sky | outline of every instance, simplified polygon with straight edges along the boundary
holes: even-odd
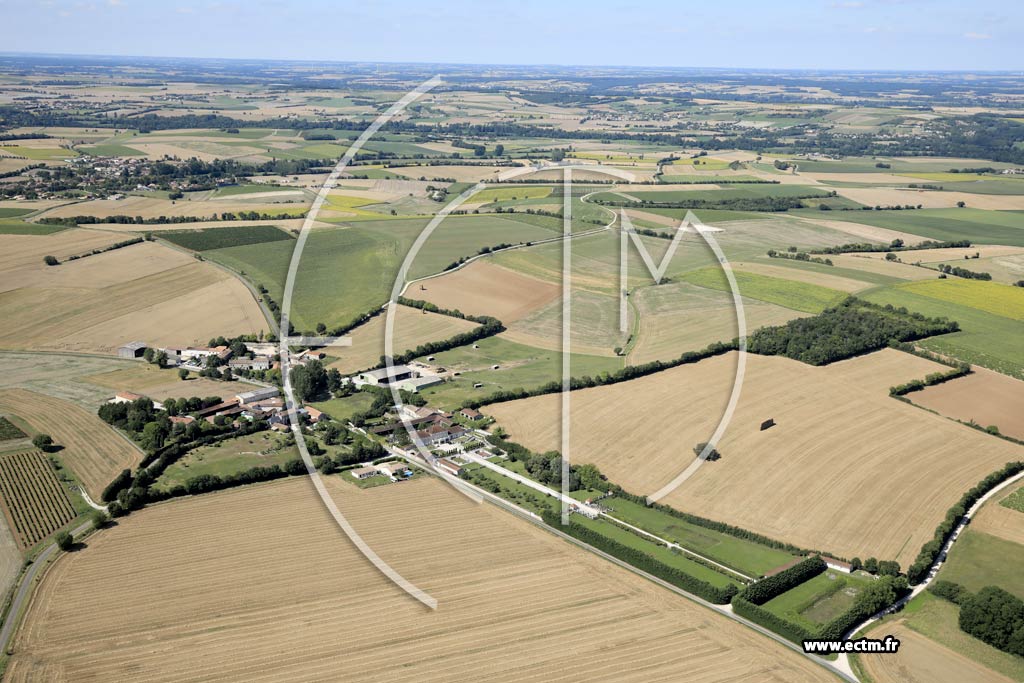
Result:
[[[1024,3],[1017,0],[655,0],[627,3],[614,0],[439,0],[435,2],[395,0],[304,0],[300,2],[269,0],[0,0],[1,51],[20,52],[147,56],[454,63],[596,65],[859,70],[1024,70],[1020,39],[1024,32]]]

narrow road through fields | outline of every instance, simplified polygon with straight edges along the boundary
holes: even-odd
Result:
[[[1001,491],[1024,479],[1024,471],[1014,476],[1009,478],[985,494],[968,510],[953,531],[929,569],[924,581],[915,586],[910,593],[892,606],[877,613],[851,628],[844,637],[849,638],[854,634],[887,615],[898,611],[911,600],[925,590],[934,579],[947,558],[953,545],[967,526],[970,520],[985,503]]]
[[[49,561],[59,550],[56,543],[51,543],[34,558],[32,563],[25,572],[12,599],[0,632],[0,652],[4,653],[8,651],[9,643],[20,621],[25,601],[30,594],[39,573],[48,565]],[[91,522],[86,522],[70,532],[77,537],[91,526]]]

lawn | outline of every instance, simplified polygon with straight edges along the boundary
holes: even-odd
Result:
[[[620,498],[605,499],[602,504],[611,509],[612,516],[667,540],[675,542],[688,549],[749,575],[757,577],[792,560],[793,556],[784,551],[693,524],[663,511]]]
[[[296,447],[286,445],[287,437],[276,433],[265,431],[241,437],[237,437],[193,450],[167,468],[153,486],[165,490],[202,474],[219,475],[229,475],[258,466],[280,465],[289,460],[299,457]]]
[[[639,550],[668,566],[674,567],[696,578],[718,587],[733,585],[739,586],[738,582],[732,580],[727,576],[690,559],[683,554],[641,537],[613,523],[600,519],[593,520],[580,515],[574,515],[572,521],[593,530],[622,545]]]
[[[961,328],[959,332],[933,337],[917,342],[922,346],[936,352],[942,353],[1013,376],[1024,379],[1024,358],[1020,352],[1020,339],[1024,338],[1024,322],[997,315],[972,307],[922,295],[906,289],[902,286],[878,288],[857,296],[878,304],[890,304],[932,317],[945,317],[958,322]]]
[[[1024,546],[968,528],[960,536],[939,573],[938,578],[958,583],[975,593],[986,586],[997,586],[1024,599]]]
[[[342,398],[333,398],[329,400],[310,404],[317,409],[325,413],[333,419],[343,423],[350,419],[355,414],[367,410],[372,404],[375,398],[371,393],[357,392],[349,396]]]
[[[891,211],[855,211],[833,212],[828,214],[828,219],[871,225],[916,234],[928,239],[950,241],[967,239],[978,244],[996,244],[1016,246],[1024,246],[1024,213],[1012,211],[990,211],[967,208]],[[795,214],[822,219],[821,211],[800,209]]]
[[[852,575],[848,575],[834,570],[828,570],[815,577],[789,590],[764,604],[764,608],[780,617],[814,631],[852,607],[860,589],[874,579]]]
[[[157,236],[184,248],[199,252],[219,249],[281,241],[291,242],[294,238],[288,233],[274,226],[268,225],[258,225],[256,226],[234,226],[192,230],[173,230],[156,232]]]
[[[847,293],[817,285],[794,281],[737,270],[734,273],[739,291],[743,296],[764,301],[802,312],[818,313],[828,307],[836,305],[847,297]],[[725,273],[719,268],[712,267],[684,273],[678,278],[699,286],[722,291],[731,291]]]
[[[452,381],[424,389],[421,393],[431,405],[452,409],[460,408],[469,399],[487,396],[499,390],[530,389],[561,378],[561,355],[559,351],[544,349],[508,341],[499,335],[478,341],[476,350],[469,345],[436,354],[434,364],[462,373]],[[573,376],[592,375],[615,371],[623,366],[622,358],[577,354],[572,354],[570,361]],[[493,365],[499,365],[499,370],[491,369]],[[475,389],[477,383],[484,385]]]
[[[1000,504],[1008,508],[1024,513],[1024,487],[1020,487],[1011,494],[1003,499]]]

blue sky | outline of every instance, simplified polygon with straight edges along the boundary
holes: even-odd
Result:
[[[916,70],[1019,70],[1024,68],[1019,42],[1024,32],[1024,3],[1013,0],[687,0],[634,2],[563,0],[450,0],[426,1],[273,0],[0,0],[1,51],[23,52],[286,59],[528,64],[567,64]]]

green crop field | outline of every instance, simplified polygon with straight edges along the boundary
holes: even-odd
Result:
[[[23,235],[49,235],[67,229],[67,226],[61,225],[50,225],[33,223],[14,219],[8,220],[4,220],[0,219],[0,234]]]
[[[829,569],[821,574],[789,590],[764,604],[763,608],[787,620],[813,630],[827,623],[850,608],[861,590],[874,579],[844,573]]]
[[[0,417],[0,441],[7,441],[21,439],[28,437],[25,433],[5,417]]]
[[[724,574],[713,570],[688,558],[684,554],[676,552],[639,536],[610,522],[600,519],[592,520],[577,514],[571,521],[589,528],[618,543],[641,551],[666,565],[674,567],[696,578],[718,587],[733,585],[739,586],[738,582],[732,580]]]
[[[1024,321],[1024,288],[1011,286],[989,281],[970,280],[954,277],[944,279],[927,280],[897,285],[902,290],[941,301],[977,309],[985,312],[1019,321]]]
[[[13,145],[0,145],[0,154],[18,156],[33,160],[49,160],[71,158],[78,156],[78,152],[68,149],[57,147],[33,147]]]
[[[782,279],[735,269],[734,274],[739,291],[743,296],[775,304],[798,311],[817,313],[842,301],[847,297],[846,293],[818,285]],[[721,269],[710,267],[683,274],[679,278],[696,285],[722,291],[731,291],[726,275]]]
[[[214,191],[214,196],[218,197],[231,196],[235,196],[248,194],[293,190],[297,189],[283,186],[257,183],[251,183],[249,184],[231,185],[219,187]]]
[[[156,236],[193,251],[204,251],[282,241],[292,242],[292,235],[276,227],[267,225],[241,226],[220,227],[196,230],[158,231]]]
[[[491,202],[515,199],[533,199],[549,197],[552,193],[552,187],[548,186],[519,186],[515,187],[495,187],[483,189],[469,200],[474,203],[483,202]]]
[[[792,560],[793,556],[787,552],[700,526],[687,521],[663,511],[620,498],[611,498],[601,502],[610,509],[612,516],[707,557],[751,576],[757,577]]]
[[[128,146],[119,144],[99,144],[97,145],[83,146],[78,148],[83,152],[92,156],[107,157],[123,157],[146,156],[144,152]]]
[[[348,228],[314,230],[310,235],[303,253],[296,283],[292,317],[297,329],[311,331],[320,321],[331,326],[347,323],[357,316],[388,301],[399,268],[413,242],[427,224],[424,219],[397,219],[381,221],[365,221]],[[483,247],[538,240],[553,236],[553,230],[504,217],[479,215],[451,217],[440,224],[414,260],[408,277],[415,278],[440,272],[460,257],[474,255]],[[204,252],[204,256],[244,273],[251,282],[264,285],[274,300],[280,303],[293,243],[282,241],[223,248]]]
[[[829,219],[876,226],[915,234],[927,239],[948,241],[968,239],[977,244],[999,244],[1024,247],[1024,212],[1006,211],[989,211],[967,208],[955,209],[929,209],[894,211],[847,211],[827,214]],[[817,218],[822,218],[821,211],[798,209],[794,214]]]
[[[1020,571],[1024,564],[1024,546],[968,528],[961,534],[940,571],[938,578],[956,582],[975,592],[986,586],[995,585],[1024,599],[1024,571]]]
[[[0,219],[6,219],[19,217],[33,212],[33,209],[14,207],[0,207]]]
[[[857,294],[862,298],[878,304],[890,304],[932,317],[944,317],[958,322],[961,328],[960,332],[931,337],[917,343],[933,351],[946,354],[968,362],[1024,379],[1024,359],[1020,353],[1019,340],[1024,338],[1024,323],[975,308],[918,294],[899,286],[876,289]]]

